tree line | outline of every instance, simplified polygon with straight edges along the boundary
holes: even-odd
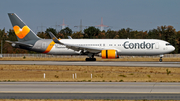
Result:
[[[176,31],[174,27],[172,26],[159,26],[155,29],[154,29],[147,31],[140,31],[134,30],[130,28],[123,28],[117,31],[116,31],[109,29],[106,31],[101,31],[97,28],[92,26],[87,28],[82,31],[76,32],[74,32],[68,27],[59,31],[53,28],[47,28],[45,32],[38,32],[37,35],[41,38],[46,39],[50,39],[50,37],[48,33],[49,31],[53,33],[57,38],[66,39],[70,36],[74,39],[128,39],[126,38],[133,39],[159,39],[167,41],[171,44],[176,48],[174,52],[171,53],[175,54],[180,53],[180,31]],[[36,53],[34,52],[16,48],[14,48],[8,43],[4,41],[6,40],[17,41],[16,34],[15,36],[14,30],[10,29],[8,30],[10,31],[5,32],[5,29],[0,29],[0,40],[3,40],[3,53]]]

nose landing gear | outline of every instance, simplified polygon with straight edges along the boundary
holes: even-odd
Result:
[[[162,57],[160,57],[159,62],[162,62]]]
[[[159,63],[160,62],[164,61],[162,59],[164,55],[160,55]]]

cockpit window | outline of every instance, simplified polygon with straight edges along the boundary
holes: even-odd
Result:
[[[166,43],[166,46],[170,46],[171,44],[170,43]]]

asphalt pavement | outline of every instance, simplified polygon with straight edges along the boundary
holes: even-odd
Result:
[[[130,99],[128,100],[135,99],[139,100],[141,99],[145,99],[152,100],[159,99],[163,100],[167,99],[176,100],[180,100],[180,83],[176,83],[146,82],[0,82],[0,99],[12,99],[10,98],[19,99]]]
[[[0,64],[7,64],[22,65],[71,65],[86,66],[126,66],[133,67],[131,66],[136,67],[180,67],[180,62],[121,62],[117,61],[119,62],[115,61],[117,62],[97,61],[92,62],[80,61],[0,61]]]

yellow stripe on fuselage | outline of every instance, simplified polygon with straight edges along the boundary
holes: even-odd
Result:
[[[55,43],[54,42],[53,40],[48,46],[47,49],[42,53],[47,53],[51,50]]]
[[[47,53],[52,49],[55,44],[55,42],[53,41],[48,45],[47,49],[42,53]],[[58,40],[60,40],[59,38]]]

